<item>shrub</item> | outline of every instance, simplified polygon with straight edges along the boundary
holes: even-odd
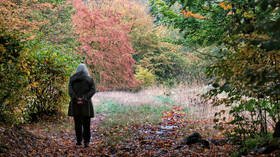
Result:
[[[155,82],[155,76],[152,72],[147,69],[144,68],[140,66],[138,66],[136,70],[136,72],[135,76],[137,80],[139,80],[144,87],[150,86],[154,84]]]
[[[29,48],[20,45],[16,37],[8,35],[1,34],[0,38],[1,44],[0,46],[2,50],[1,57],[1,71],[0,75],[1,80],[0,91],[1,89],[0,100],[1,105],[0,108],[0,121],[11,124],[15,124],[30,121],[34,121],[44,115],[54,115],[62,112],[63,105],[66,103],[66,91],[67,79],[76,64],[77,64],[72,57],[60,54],[54,47],[38,43],[29,46]]]
[[[22,57],[21,67],[28,81],[26,87],[22,90],[25,90],[25,97],[26,105],[24,109],[25,116],[26,120],[35,121],[44,115],[53,115],[57,114],[62,113],[63,105],[66,104],[67,92],[67,79],[70,74],[78,63],[71,57],[62,54],[52,46],[45,45],[38,43],[36,43],[33,49],[32,49]]]
[[[185,69],[187,64],[186,60],[182,54],[173,52],[165,52],[161,53],[153,53],[147,54],[145,58],[140,62],[140,65],[145,68],[148,69],[155,74],[157,82],[169,86],[171,86],[184,80],[181,79],[186,73]]]
[[[255,149],[255,150],[257,149],[261,149],[261,147],[263,147],[272,140],[272,138],[271,134],[267,134],[266,136],[257,136],[250,138],[246,139],[242,145],[241,146],[239,150],[232,154],[233,157],[238,157],[243,155],[247,155],[251,151]]]
[[[55,6],[48,3],[41,3],[42,1],[30,2],[32,1],[22,1],[19,3],[12,1],[1,1],[0,6],[0,68],[0,79],[1,83],[0,88],[0,122],[15,124],[25,122],[28,120],[32,121],[38,119],[40,116],[60,113],[66,97],[66,88],[67,78],[72,70],[79,60],[72,52],[75,42],[70,33],[65,36],[63,31],[70,32],[68,28],[70,19],[71,8],[68,5],[61,7],[68,12],[62,12],[59,8],[52,8]],[[62,32],[56,32],[57,41],[55,45],[50,45],[54,40],[49,38],[47,32],[52,32],[49,30],[61,30]],[[56,12],[60,13],[57,21],[51,21],[46,26],[48,15],[57,16]],[[67,24],[64,26],[58,24],[65,23],[65,19]],[[59,0],[55,0],[51,2],[63,2]]]
[[[17,104],[21,101],[20,98],[21,93],[18,91],[25,85],[25,81],[23,77],[23,73],[20,70],[18,57],[23,53],[23,48],[19,41],[19,35],[16,33],[9,33],[5,31],[0,28],[0,53],[1,51],[0,58],[0,83],[1,81],[0,88],[0,121],[4,122],[8,122],[8,123],[17,121],[16,117],[18,116],[20,117],[21,112],[18,107]]]

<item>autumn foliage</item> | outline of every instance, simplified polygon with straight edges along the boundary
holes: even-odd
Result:
[[[52,43],[47,42],[44,32],[46,32],[46,25],[49,25],[49,29],[54,30],[54,26],[50,25],[46,17],[53,18],[53,16],[46,16],[54,13],[53,10],[56,6],[52,3],[43,2],[36,0],[0,0],[0,75],[0,123],[16,124],[35,121],[47,115],[52,116],[61,114],[63,106],[66,102],[66,89],[67,79],[70,74],[71,66],[76,64],[71,55],[71,51],[67,51],[69,55],[61,53],[66,49],[62,49],[62,44],[56,46]],[[56,22],[61,23],[58,19]]]
[[[220,1],[219,6],[225,10],[227,10],[232,9],[232,5],[225,2],[221,2]]]
[[[197,13],[194,13],[191,11],[182,10],[182,14],[186,17],[188,17],[186,18],[190,17],[198,19],[205,19],[205,17]]]
[[[134,50],[130,41],[128,34],[131,30],[131,26],[127,23],[121,22],[122,14],[107,8],[97,8],[97,7],[90,9],[90,7],[83,4],[82,0],[74,0],[73,5],[76,11],[72,18],[75,28],[76,32],[79,36],[79,41],[81,44],[79,53],[86,56],[85,61],[90,67],[97,83],[97,87],[99,90],[118,89],[127,89],[135,87],[138,84],[133,74],[133,66],[135,62],[132,57]]]
[[[24,34],[22,37],[29,37],[25,40],[30,40],[34,38],[34,31],[39,29],[42,25],[46,24],[47,22],[46,20],[38,19],[34,18],[33,14],[37,11],[37,12],[50,9],[52,5],[48,3],[40,3],[36,2],[36,1],[32,2],[28,0],[23,0],[17,3],[13,1],[4,0],[0,0],[0,22],[1,20],[0,27],[1,29],[5,29],[6,32],[18,32]]]

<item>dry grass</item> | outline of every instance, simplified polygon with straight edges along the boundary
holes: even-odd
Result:
[[[138,105],[178,105],[182,106],[187,109],[188,114],[190,119],[201,120],[206,119],[211,121],[214,117],[215,112],[225,108],[223,106],[213,107],[209,102],[204,102],[200,95],[207,91],[207,86],[199,85],[193,85],[191,86],[178,86],[174,88],[169,89],[161,87],[153,87],[146,89],[140,91],[136,93],[119,91],[107,92],[102,92],[98,93],[92,98],[94,105],[100,105],[105,102],[110,101],[114,102],[118,104],[133,106]]]

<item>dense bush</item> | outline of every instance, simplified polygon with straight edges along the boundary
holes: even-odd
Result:
[[[182,54],[173,52],[164,52],[160,53],[150,53],[146,55],[145,56],[140,63],[141,66],[146,68],[150,70],[151,72],[155,74],[157,82],[163,84],[170,86],[171,84],[171,86],[179,82],[182,82],[185,74],[186,74],[186,68],[187,64],[186,59]]]
[[[22,56],[21,68],[25,75],[28,81],[26,87],[23,89],[26,91],[24,95],[24,99],[26,103],[24,110],[25,118],[32,121],[36,120],[44,115],[56,115],[62,112],[64,105],[67,104],[67,86],[68,78],[75,67],[78,63],[70,56],[63,54],[51,46],[36,43],[28,53],[24,56]]]
[[[0,79],[1,83],[0,88],[0,122],[15,124],[31,121],[35,121],[45,115],[52,115],[62,113],[62,108],[66,103],[66,89],[67,79],[70,75],[70,73],[80,60],[77,56],[73,54],[73,46],[64,46],[67,45],[73,45],[74,41],[67,36],[62,35],[64,30],[71,35],[71,29],[65,25],[58,27],[53,23],[48,23],[46,16],[50,18],[56,16],[57,9],[56,5],[52,5],[48,3],[41,3],[41,1],[32,2],[27,0],[17,2],[13,1],[3,1],[0,5],[0,57]],[[49,30],[54,30],[58,28],[62,31],[55,34],[59,37],[56,44],[50,44],[54,41],[45,33]],[[70,21],[69,11],[64,14],[60,14],[57,23],[66,22],[62,19]]]
[[[1,84],[0,88],[1,92],[0,99],[1,106],[0,107],[0,121],[8,123],[19,123],[29,121],[33,121],[44,115],[54,115],[62,112],[62,108],[66,103],[66,91],[67,79],[76,64],[72,57],[61,54],[53,47],[37,43],[33,45],[23,47],[16,38],[8,35],[1,34],[0,40],[1,42],[1,49],[3,53],[1,53]]]
[[[1,54],[0,59],[0,83],[1,81],[0,88],[0,121],[13,122],[18,115],[19,114],[21,114],[21,111],[17,108],[17,104],[21,101],[20,98],[21,92],[17,92],[24,86],[25,82],[25,81],[22,75],[24,74],[20,71],[19,61],[19,57],[23,52],[23,48],[19,41],[19,38],[17,34],[12,34],[0,29],[0,48]]]
[[[136,73],[135,75],[136,79],[140,81],[141,85],[145,87],[153,85],[155,82],[155,76],[152,72],[147,69],[144,68],[140,66],[139,65],[136,69]]]
[[[215,106],[216,105],[224,104],[231,107],[230,112],[234,119],[229,123],[234,125],[234,133],[230,134],[240,139],[243,139],[247,137],[252,137],[258,135],[263,135],[268,133],[268,128],[275,124],[279,119],[280,108],[279,107],[279,84],[280,68],[278,63],[277,65],[277,60],[279,60],[279,53],[275,52],[265,52],[262,50],[253,46],[244,46],[234,53],[230,53],[220,60],[208,68],[209,76],[215,77],[215,81],[213,83],[214,88],[208,94],[208,96],[214,99]],[[223,93],[227,93],[227,97],[223,98],[219,98],[219,94]]]

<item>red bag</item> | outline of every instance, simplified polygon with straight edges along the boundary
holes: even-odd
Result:
[[[77,103],[78,105],[82,105],[86,104],[87,101],[83,98],[77,98],[76,104]]]

